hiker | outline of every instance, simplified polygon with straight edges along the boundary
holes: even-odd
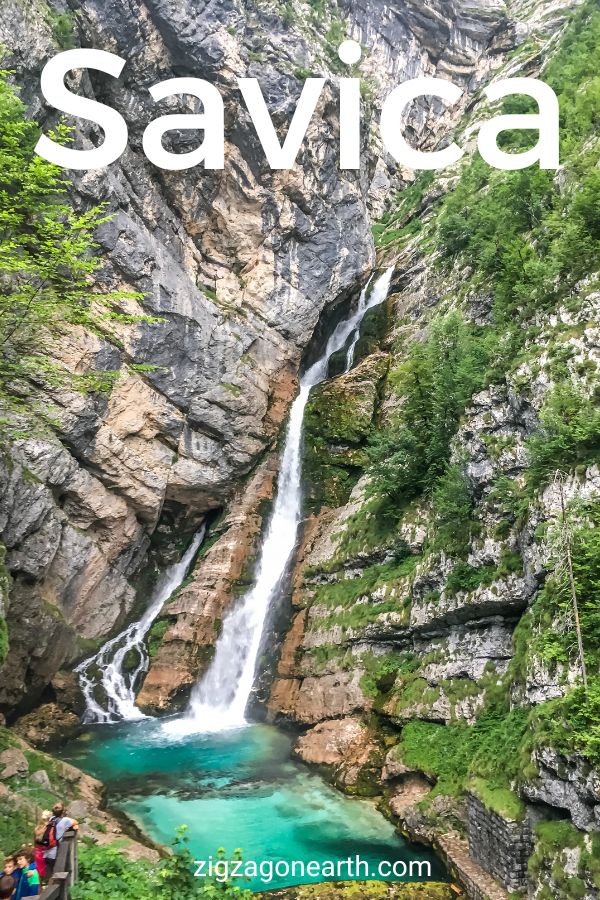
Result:
[[[0,877],[0,900],[7,900],[12,897],[15,887],[15,880],[12,875],[6,874],[2,874]],[[5,864],[6,866],[6,859]]]
[[[51,876],[53,871],[57,856],[58,846],[64,837],[65,833],[71,829],[77,830],[79,822],[65,815],[65,807],[63,803],[57,803],[52,810],[52,814],[46,827],[41,843],[45,847],[44,856],[47,871],[46,872],[47,877]]]
[[[16,860],[13,854],[6,856],[4,860],[4,867],[2,872],[0,872],[0,878],[4,876],[12,876],[16,868]]]
[[[16,852],[16,858],[17,868],[13,876],[15,881],[15,887],[14,900],[20,900],[25,897],[39,896],[40,890],[40,879],[39,874],[35,866],[33,848],[25,847]]]
[[[46,862],[44,856],[45,852],[48,848],[43,842],[49,822],[52,816],[52,812],[48,810],[44,810],[39,821],[34,830],[35,848],[35,862],[39,875],[42,880],[46,878]]]

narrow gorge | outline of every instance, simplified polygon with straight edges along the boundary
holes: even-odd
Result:
[[[373,871],[382,859],[405,866],[400,883],[370,882],[356,897],[505,898],[597,898],[600,893],[600,538],[600,323],[600,249],[598,152],[600,7],[597,0],[441,0],[437,3],[324,0],[0,0],[4,170],[32,120],[46,132],[61,121],[40,97],[39,74],[51,55],[77,46],[105,49],[128,60],[119,80],[85,69],[66,76],[70,90],[119,109],[130,131],[121,159],[104,170],[67,173],[58,218],[95,235],[85,251],[96,263],[65,278],[71,245],[64,243],[57,315],[79,274],[94,299],[56,327],[44,319],[44,364],[33,333],[0,376],[0,813],[0,845],[22,839],[40,810],[63,796],[77,808],[89,844],[101,849],[124,832],[130,858],[151,861],[184,822],[196,857],[240,847],[247,859],[339,860],[360,852]],[[477,131],[489,108],[482,89],[495,78],[541,77],[557,94],[561,113],[561,168],[494,171],[475,152]],[[222,171],[157,169],[143,155],[142,131],[156,113],[148,88],[158,80],[190,76],[215,83],[225,103],[226,165]],[[412,104],[404,125],[410,143],[428,151],[454,140],[468,151],[461,163],[436,173],[405,170],[384,151],[374,124],[384,98],[398,83],[422,75],[452,80],[464,93],[454,108],[426,96]],[[313,74],[329,79],[293,169],[271,171],[239,94],[237,78],[258,77],[280,139],[286,135],[304,80]],[[361,79],[363,167],[340,170],[338,83],[348,73]],[[268,886],[256,876],[247,886],[272,897],[351,897],[341,884],[296,894],[290,885],[324,879],[281,877]],[[349,71],[336,52],[344,38],[360,42],[363,59]],[[98,146],[103,131],[79,119],[74,137],[80,147]],[[162,112],[198,112],[194,97],[163,100]],[[194,132],[173,131],[168,147],[182,153],[194,146]],[[516,153],[530,145],[527,132],[507,132],[502,145]],[[508,98],[504,112],[531,112],[525,97]],[[4,176],[5,209],[16,189]]]

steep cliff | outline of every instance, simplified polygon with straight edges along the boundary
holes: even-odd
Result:
[[[59,669],[70,666],[135,614],[135,587],[151,547],[189,532],[210,513],[210,536],[189,579],[164,610],[152,635],[152,659],[138,702],[149,713],[180,708],[210,657],[228,606],[248,583],[277,474],[276,441],[295,389],[302,354],[355,298],[374,262],[396,265],[389,301],[366,316],[352,369],[315,389],[305,414],[304,475],[308,516],[293,575],[293,620],[284,640],[268,705],[270,718],[299,725],[298,756],[329,769],[338,786],[378,798],[406,833],[433,842],[455,862],[471,853],[508,890],[528,890],[530,897],[596,897],[600,783],[598,772],[598,533],[600,484],[597,397],[600,352],[598,275],[597,78],[594,53],[600,29],[594,2],[562,33],[575,3],[407,3],[396,9],[383,3],[73,2],[66,6],[31,0],[3,3],[0,15],[4,67],[12,69],[31,114],[48,128],[56,119],[39,101],[39,73],[47,58],[68,45],[102,47],[128,59],[120,82],[75,73],[72,86],[121,110],[130,128],[130,147],[109,170],[75,177],[71,194],[78,209],[105,201],[110,217],[97,232],[103,263],[95,288],[142,295],[122,302],[123,313],[144,313],[159,321],[116,324],[111,337],[74,326],[55,353],[72,372],[121,372],[109,391],[78,392],[40,379],[36,387],[55,424],[10,431],[0,446],[0,624],[0,661],[0,708],[12,717],[65,691]],[[336,47],[345,36],[361,41],[366,122],[395,82],[420,74],[439,74],[467,89],[452,115],[436,103],[417,103],[406,129],[415,144],[431,147],[451,129],[469,150],[484,109],[477,90],[494,75],[543,74],[561,97],[565,166],[557,173],[495,173],[472,159],[436,178],[398,170],[366,128],[361,175],[340,173],[337,162]],[[141,152],[142,129],[155,113],[147,88],[161,78],[193,74],[216,83],[225,100],[228,141],[225,171],[164,173],[150,166]],[[255,74],[283,132],[308,72],[328,74],[329,84],[295,170],[269,171],[235,85],[236,77]],[[83,126],[76,138],[91,147],[101,136]],[[588,682],[584,690],[576,617],[580,624]]]
[[[554,177],[490,172],[471,160],[441,178],[423,177],[391,199],[374,230],[382,264],[396,261],[395,281],[385,309],[374,312],[358,346],[358,365],[314,392],[307,415],[305,467],[310,515],[294,573],[294,620],[285,640],[268,706],[272,719],[297,722],[305,731],[296,746],[300,758],[328,767],[335,782],[351,792],[378,795],[404,831],[448,849],[447,833],[457,833],[449,857],[469,839],[472,856],[508,890],[528,890],[530,897],[596,897],[599,884],[595,861],[600,810],[597,714],[598,678],[597,625],[599,461],[597,401],[600,340],[597,272],[597,227],[582,209],[597,208],[597,146],[592,118],[582,111],[595,91],[594,49],[599,21],[596,5],[591,3],[560,40],[555,23],[527,20],[530,38],[507,62],[505,72],[542,73],[561,98],[564,168]],[[457,132],[468,141],[481,110],[475,103]],[[587,672],[586,690],[577,640],[578,613]],[[471,884],[473,896],[485,895],[485,883]]]
[[[245,480],[272,444],[293,393],[300,356],[323,310],[344,299],[374,262],[369,207],[377,209],[398,174],[365,132],[365,166],[359,175],[338,170],[336,93],[337,45],[344,36],[357,37],[368,49],[364,61],[366,113],[400,76],[437,72],[474,88],[499,60],[498,51],[514,44],[516,30],[502,3],[432,8],[410,3],[397,12],[382,4],[267,4],[80,3],[4,2],[0,11],[3,66],[11,70],[31,113],[47,129],[56,121],[55,112],[43,107],[38,78],[45,61],[65,46],[106,48],[128,60],[120,80],[79,71],[69,77],[72,88],[116,107],[127,120],[130,136],[127,152],[107,170],[74,175],[73,199],[78,207],[104,202],[110,217],[96,235],[104,262],[95,289],[140,292],[143,302],[123,301],[123,312],[150,314],[163,322],[114,328],[111,339],[76,328],[57,353],[65,366],[79,374],[94,369],[123,372],[109,395],[85,394],[46,384],[39,388],[55,419],[55,434],[43,432],[10,443],[2,459],[1,534],[12,579],[10,608],[11,652],[5,667],[0,704],[7,711],[36,701],[56,670],[126,621],[135,600],[132,584],[158,522],[188,521],[236,502]],[[160,79],[189,74],[213,81],[224,96],[227,128],[226,167],[223,172],[164,172],[151,166],[140,151],[143,128],[156,113],[147,88]],[[288,123],[308,70],[332,76],[295,170],[269,171],[236,87],[235,77],[257,75],[278,127]],[[181,623],[168,631],[155,664],[164,671],[174,651],[183,654],[186,684],[197,674],[200,662],[195,638]],[[201,581],[186,590],[197,615],[217,602]],[[426,134],[439,109],[422,106],[410,121],[416,137]],[[77,140],[89,147],[101,139],[92,127],[80,122]],[[168,108],[192,109],[184,98]]]

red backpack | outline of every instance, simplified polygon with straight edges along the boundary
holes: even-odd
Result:
[[[46,848],[49,849],[56,847],[58,843],[56,836],[56,826],[61,817],[53,816],[49,821],[45,829],[44,834],[39,843]]]

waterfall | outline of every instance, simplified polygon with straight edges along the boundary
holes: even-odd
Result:
[[[135,704],[135,686],[140,675],[148,669],[149,658],[143,641],[166,602],[183,581],[204,538],[205,528],[204,523],[195,535],[181,559],[167,568],[158,579],[149,604],[141,619],[129,626],[115,637],[106,642],[96,654],[83,662],[75,670],[79,676],[81,689],[86,702],[84,722],[113,723],[117,721],[146,718]],[[134,669],[126,674],[123,669],[125,660],[130,650],[137,654],[138,660]],[[96,700],[94,693],[98,683],[102,686],[106,699],[106,709]]]
[[[281,462],[277,493],[258,563],[255,583],[224,620],[211,665],[193,690],[188,712],[183,718],[165,723],[164,728],[171,734],[217,731],[245,725],[245,711],[253,685],[262,635],[269,608],[287,569],[295,547],[302,513],[301,476],[301,450],[304,413],[311,389],[326,378],[330,356],[346,347],[349,338],[353,335],[352,356],[347,359],[347,370],[352,364],[360,324],[367,310],[382,302],[387,296],[393,271],[393,265],[376,281],[367,304],[365,288],[355,312],[336,326],[321,357],[301,377],[299,393],[291,407]]]
[[[360,294],[356,313],[360,315],[360,319],[354,330],[352,339],[347,351],[346,360],[345,372],[347,372],[353,367],[355,349],[360,336],[360,324],[367,310],[367,292],[373,276],[371,275]]]

